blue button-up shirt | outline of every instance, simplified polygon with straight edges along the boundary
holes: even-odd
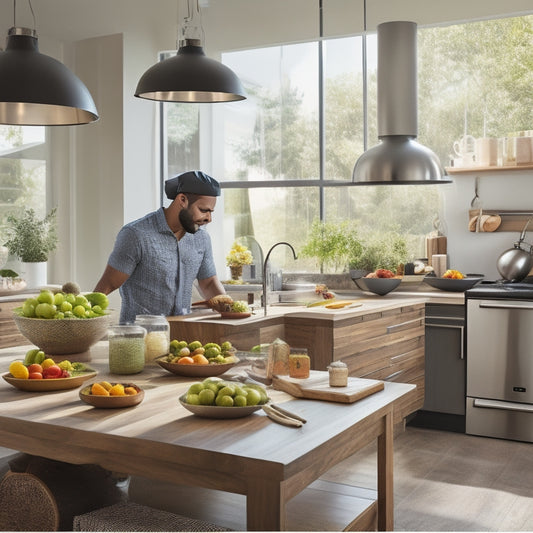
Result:
[[[120,318],[121,323],[133,322],[137,314],[150,314],[170,316],[190,313],[192,293],[192,285],[195,279],[204,279],[216,275],[216,270],[212,255],[211,241],[208,233],[202,229],[193,234],[187,233],[178,241],[166,221],[163,208],[160,209],[126,225],[120,230],[108,262],[110,266],[130,276],[120,288],[122,303]]]

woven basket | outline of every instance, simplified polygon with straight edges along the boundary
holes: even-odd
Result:
[[[91,346],[103,338],[106,334],[112,318],[107,315],[99,317],[84,319],[50,319],[28,318],[14,315],[14,320],[21,334],[41,350],[50,355],[57,355],[74,354],[87,351]]]
[[[32,474],[8,472],[0,483],[0,530],[5,531],[56,531],[59,526],[59,512],[54,496],[45,484],[37,477]]]

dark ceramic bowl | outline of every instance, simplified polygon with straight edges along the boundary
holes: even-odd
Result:
[[[378,295],[385,295],[394,290],[399,286],[401,282],[401,278],[368,278],[359,278],[353,280],[360,290],[371,292]]]
[[[443,291],[456,292],[463,292],[473,287],[483,279],[483,277],[467,277],[460,279],[441,278],[434,276],[426,276],[423,281],[432,287]]]

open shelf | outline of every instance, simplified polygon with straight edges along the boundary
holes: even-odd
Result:
[[[501,166],[479,167],[469,167],[465,168],[455,167],[447,167],[445,168],[448,174],[475,173],[482,172],[500,172],[504,171],[527,170],[533,170],[533,164],[529,164],[527,165]]]

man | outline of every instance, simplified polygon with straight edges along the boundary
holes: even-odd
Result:
[[[220,187],[217,181],[201,171],[188,171],[165,182],[165,193],[172,202],[167,208],[162,208],[126,225],[120,230],[105,270],[94,290],[107,294],[119,288],[122,299],[120,323],[133,322],[137,314],[180,315],[190,313],[193,281],[198,278],[199,289],[205,300],[226,292],[217,277],[212,252],[210,237],[206,231],[198,231],[201,227],[211,222],[211,215],[216,205],[216,197],[220,195]]]

